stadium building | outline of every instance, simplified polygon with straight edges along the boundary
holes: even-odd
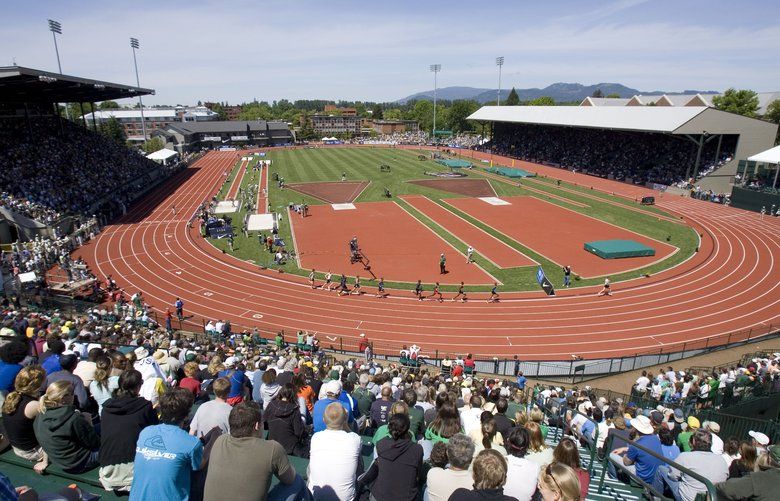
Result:
[[[778,128],[777,124],[701,106],[484,106],[468,118],[490,125],[493,129],[492,140],[488,147],[491,151],[518,158],[636,184],[665,187],[680,181],[700,177],[695,184],[718,193],[729,193],[738,171],[739,161],[773,146]],[[703,178],[700,174],[707,165],[709,170]]]
[[[199,150],[224,146],[277,146],[293,143],[295,139],[293,133],[285,122],[256,121],[225,121],[183,122],[171,123],[155,132],[153,136],[162,138],[166,143],[166,148],[174,150],[181,154]]]
[[[346,134],[361,135],[361,118],[357,116],[333,115],[317,114],[309,117],[311,121],[312,129],[318,134],[322,134],[326,135],[333,134]]]
[[[87,114],[85,118],[88,122],[94,118],[97,123],[101,124],[113,118],[120,122],[129,141],[144,141],[142,120],[146,122],[146,128],[147,138],[151,136],[152,132],[177,122],[211,121],[219,119],[217,114],[204,106],[189,108],[182,107],[168,108],[149,108],[143,110],[143,118],[140,109],[118,109],[102,110]]]

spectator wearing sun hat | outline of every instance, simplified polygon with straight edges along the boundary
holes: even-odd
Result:
[[[753,440],[753,444],[756,448],[757,452],[759,455],[767,452],[767,447],[770,442],[769,437],[764,433],[751,430],[748,434]]]
[[[722,455],[724,451],[724,443],[722,439],[717,435],[720,431],[720,426],[717,422],[711,421],[706,421],[702,424],[702,428],[710,432],[712,440],[712,446],[711,451],[716,454]]]
[[[656,471],[659,465],[663,464],[662,460],[637,447],[630,443],[627,447],[616,449],[612,452],[623,456],[623,464],[628,467],[628,470],[635,474],[644,481],[648,483],[652,483],[655,477]],[[660,457],[663,453],[660,440],[655,431],[649,418],[643,415],[631,420],[631,426],[638,434],[636,444],[640,445],[652,451]]]
[[[678,435],[677,442],[683,452],[689,452],[692,450],[691,439],[696,430],[700,429],[700,422],[697,418],[693,416],[689,416],[686,423],[687,425],[687,429]]]

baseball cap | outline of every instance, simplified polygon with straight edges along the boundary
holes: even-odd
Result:
[[[687,422],[689,429],[696,429],[700,428],[700,422],[697,418],[693,416],[689,416]]]
[[[674,411],[674,420],[678,423],[683,423],[685,420],[683,412],[681,408],[676,408]]]
[[[331,394],[337,397],[341,392],[342,387],[340,382],[337,380],[331,380],[325,384],[325,391],[327,394]]]
[[[751,430],[748,434],[761,445],[766,446],[768,445],[770,441],[768,436],[764,433],[758,432]]]

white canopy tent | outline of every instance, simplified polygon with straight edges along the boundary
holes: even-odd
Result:
[[[773,184],[773,188],[777,187],[778,173],[780,173],[780,145],[751,156],[746,160],[753,161],[758,163],[773,164],[778,166],[775,173]]]
[[[176,151],[164,148],[150,154],[146,156],[149,159],[162,164],[167,165],[168,161],[179,154]]]

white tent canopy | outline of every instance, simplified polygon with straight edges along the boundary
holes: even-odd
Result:
[[[747,158],[748,161],[754,161],[760,163],[776,164],[780,164],[780,146],[776,146],[772,148],[754,155]]]
[[[147,158],[154,161],[164,161],[179,154],[176,151],[164,148],[158,151],[148,154]]]

